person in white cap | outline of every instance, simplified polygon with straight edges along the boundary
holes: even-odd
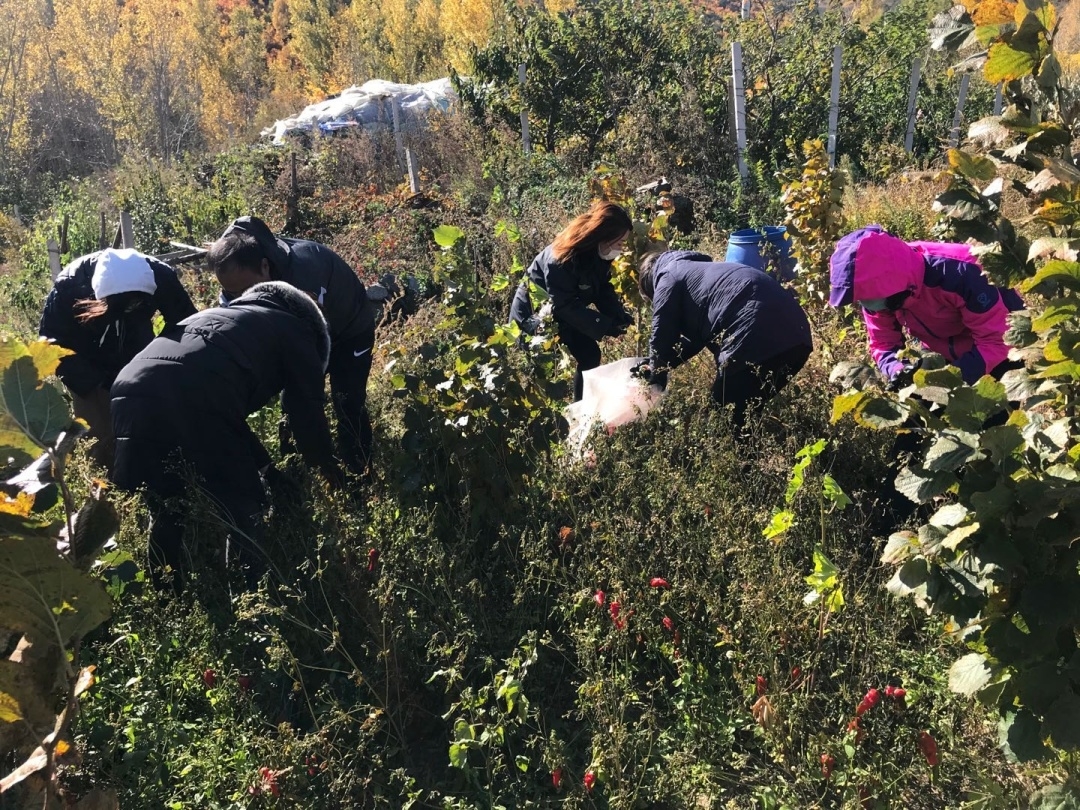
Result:
[[[107,249],[74,259],[58,276],[45,304],[39,327],[39,334],[75,352],[59,361],[58,375],[72,396],[74,413],[88,424],[90,437],[97,440],[91,452],[92,458],[107,469],[111,467],[114,449],[110,409],[110,388],[119,371],[154,338],[153,315],[159,311],[168,327],[197,312],[195,307],[172,267],[167,264],[131,249]]]

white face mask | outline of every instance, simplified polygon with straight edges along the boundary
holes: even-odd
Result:
[[[600,258],[606,261],[613,261],[619,257],[622,253],[622,248],[618,246],[605,250],[601,245],[598,250]]]

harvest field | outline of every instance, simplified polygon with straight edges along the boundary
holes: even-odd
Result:
[[[1076,4],[974,0],[953,8],[925,0],[829,7],[753,3],[742,9],[685,0],[383,0],[0,0],[0,447],[6,460],[0,504],[0,808],[717,808],[1080,808],[1080,107],[1080,16]],[[54,268],[119,240],[158,257],[210,243],[242,215],[261,216],[276,233],[326,243],[370,286],[391,273],[411,295],[381,312],[367,396],[375,443],[370,471],[334,491],[281,439],[277,399],[248,418],[276,468],[261,540],[273,571],[254,591],[220,563],[227,534],[210,492],[192,483],[183,519],[193,576],[181,596],[154,589],[145,565],[150,516],[141,498],[110,486],[72,430],[70,399],[55,375],[63,351],[35,339]],[[799,272],[788,284],[810,319],[815,349],[807,364],[741,435],[709,396],[715,368],[707,351],[672,372],[664,400],[641,420],[591,434],[584,459],[565,445],[574,362],[553,333],[530,338],[506,321],[522,272],[567,223],[601,197],[625,207],[635,227],[612,280],[635,323],[602,343],[604,362],[648,355],[651,308],[638,292],[639,259],[656,242],[724,258],[733,231],[784,224]],[[873,364],[857,307],[828,307],[830,254],[841,235],[876,222],[901,239],[969,242],[990,281],[1024,296],[1006,334],[1014,370],[968,382],[939,355],[926,355],[905,385],[888,386]],[[412,83],[447,77],[457,101],[422,124],[312,128],[272,145],[262,131],[313,103],[373,78]],[[215,307],[221,287],[199,258],[176,266],[197,308]]]

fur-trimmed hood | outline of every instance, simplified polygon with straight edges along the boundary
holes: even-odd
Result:
[[[316,302],[306,293],[284,282],[278,281],[270,281],[257,284],[250,288],[241,296],[233,300],[229,306],[233,309],[247,305],[269,305],[288,312],[310,325],[317,337],[317,349],[325,373],[329,359],[331,342],[326,321]]]

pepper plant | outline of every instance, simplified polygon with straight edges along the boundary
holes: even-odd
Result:
[[[925,362],[909,386],[894,396],[867,388],[843,394],[834,402],[833,421],[849,414],[866,426],[920,434],[924,446],[898,474],[895,488],[925,508],[929,519],[915,531],[899,531],[889,538],[882,561],[898,567],[888,589],[945,618],[947,628],[967,649],[948,672],[951,689],[976,698],[998,712],[1000,742],[1009,758],[1022,761],[1062,758],[1075,785],[1080,744],[1080,426],[1076,409],[1080,383],[1080,175],[1069,147],[1080,120],[1080,95],[1063,82],[1053,46],[1057,22],[1054,8],[1037,0],[975,3],[971,14],[958,8],[953,15],[955,43],[970,34],[987,50],[979,62],[988,81],[1006,83],[1009,104],[1002,114],[972,123],[965,148],[949,151],[949,185],[936,201],[940,237],[969,242],[991,280],[1000,287],[1019,287],[1030,309],[1014,314],[1006,338],[1023,367],[967,385],[956,368]],[[1003,213],[1005,195],[1018,195],[1031,210],[1020,231]],[[1065,785],[1032,797],[1032,807],[1059,806]]]

